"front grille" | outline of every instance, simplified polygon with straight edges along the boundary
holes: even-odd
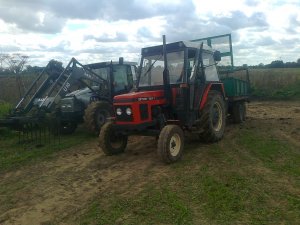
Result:
[[[119,108],[122,110],[122,114],[121,115],[117,115],[116,113],[116,116],[117,121],[122,121],[129,122],[133,121],[133,111],[131,115],[127,115],[126,113],[126,109],[129,108],[133,109],[129,106],[118,106],[116,107],[115,108],[115,113],[116,111],[116,109]]]
[[[147,120],[149,116],[148,113],[148,105],[146,104],[142,104],[139,106],[140,110],[141,120]]]

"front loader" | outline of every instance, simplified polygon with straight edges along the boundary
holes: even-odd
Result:
[[[50,118],[56,119],[59,123],[59,132],[67,134],[73,132],[76,128],[78,123],[83,121],[84,113],[92,105],[97,105],[98,107],[95,113],[89,115],[94,117],[94,122],[99,116],[104,124],[106,117],[112,116],[112,100],[114,95],[129,92],[133,87],[136,67],[134,63],[124,62],[122,57],[118,62],[105,62],[83,65],[73,57],[64,69],[60,63],[52,59],[35,80],[13,110],[11,114],[5,118],[0,120],[0,127],[10,127],[17,130],[21,130],[27,124],[42,124]],[[98,133],[102,124],[100,123],[93,131]],[[107,113],[109,109],[109,113],[103,119],[103,112]]]

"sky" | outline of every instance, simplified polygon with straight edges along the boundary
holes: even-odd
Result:
[[[292,62],[300,58],[300,0],[294,0],[191,0],[41,0],[0,0],[0,54],[9,54],[18,53],[29,56],[29,64],[35,66],[44,66],[53,58],[66,64],[73,57],[85,64],[103,61],[117,60],[121,55],[127,61],[139,61],[141,48],[162,43],[162,34],[166,35],[167,42],[196,39],[211,36],[232,33],[234,59],[235,65],[256,65],[260,63],[267,64],[274,60],[282,60],[286,62]]]

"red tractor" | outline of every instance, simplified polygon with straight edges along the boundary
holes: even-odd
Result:
[[[224,83],[219,78],[216,66],[216,62],[221,60],[221,53],[217,51],[213,51],[209,46],[193,42],[186,42],[182,41],[167,44],[163,35],[163,45],[143,48],[140,68],[138,72],[138,80],[137,88],[130,93],[119,95],[114,97],[113,104],[115,112],[115,116],[103,126],[99,136],[99,145],[105,154],[110,155],[121,153],[125,150],[127,144],[128,136],[132,135],[155,136],[158,138],[158,154],[163,161],[167,163],[171,163],[179,160],[182,156],[184,145],[184,132],[192,132],[197,133],[202,141],[209,142],[215,142],[221,140],[224,134],[226,116],[229,105],[235,105],[235,102],[230,102],[225,93]],[[239,97],[239,103],[243,106],[247,98]],[[242,110],[239,111],[244,120],[244,107],[238,107]]]

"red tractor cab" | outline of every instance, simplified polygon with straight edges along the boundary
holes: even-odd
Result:
[[[142,57],[138,75],[137,88],[130,93],[116,96],[114,97],[113,104],[115,112],[115,117],[104,125],[99,136],[99,145],[105,154],[110,155],[123,152],[126,148],[128,136],[133,135],[154,136],[158,137],[158,155],[164,162],[169,163],[175,162],[181,158],[184,146],[184,132],[193,132],[197,133],[202,141],[211,142],[219,141],[223,136],[225,127],[226,97],[223,84],[220,80],[216,66],[216,62],[221,60],[220,52],[214,51],[208,46],[199,43],[182,41],[166,44],[164,36],[162,45],[144,48],[141,52]]]

